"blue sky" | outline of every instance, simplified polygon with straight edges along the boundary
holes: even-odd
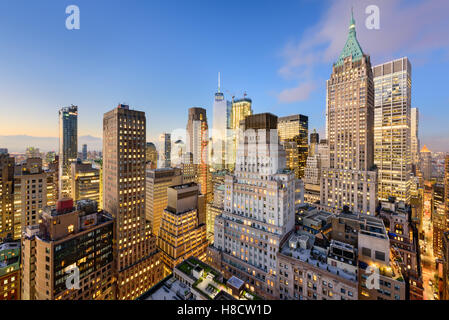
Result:
[[[57,109],[74,103],[79,106],[79,135],[102,136],[102,114],[120,103],[127,103],[133,108],[145,111],[147,115],[148,140],[153,140],[159,133],[185,127],[188,108],[194,106],[206,107],[211,125],[213,96],[216,89],[218,71],[222,73],[222,88],[229,100],[232,94],[240,98],[245,91],[252,100],[255,112],[271,112],[280,116],[298,113],[309,115],[309,129],[325,130],[325,82],[346,38],[351,6],[353,5],[359,42],[375,64],[406,56],[411,60],[413,71],[412,106],[419,106],[421,113],[421,140],[433,151],[449,151],[449,92],[447,88],[449,69],[449,0],[368,0],[238,1],[193,0],[185,1],[43,0],[39,1],[0,0],[0,135],[26,135],[52,137],[58,136]],[[80,6],[81,29],[69,31],[65,27],[65,7],[72,4]],[[368,30],[365,26],[365,6],[376,3],[380,9],[380,30]]]

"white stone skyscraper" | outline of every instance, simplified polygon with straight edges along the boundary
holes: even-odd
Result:
[[[209,248],[209,260],[227,276],[235,275],[248,284],[248,290],[255,292],[259,296],[269,299],[275,297],[276,287],[276,254],[279,250],[280,244],[294,227],[295,221],[295,184],[296,180],[294,173],[286,169],[285,151],[279,141],[277,130],[277,117],[268,113],[247,116],[244,122],[244,130],[239,140],[234,174],[225,176],[224,210],[221,215],[215,217],[214,246]]]
[[[405,57],[396,60],[387,62],[383,64],[373,67],[374,86],[375,92],[374,135],[374,162],[378,170],[378,194],[379,200],[387,201],[390,196],[408,203],[410,199],[411,150],[411,65],[409,59]]]
[[[355,21],[352,16],[350,23],[348,38],[340,57],[333,66],[333,71],[327,83],[326,129],[329,148],[329,167],[322,170],[320,189],[321,204],[340,210],[346,208],[355,213],[374,214],[377,203],[377,174],[373,167],[374,163],[373,151],[374,125],[374,87],[370,56],[363,53],[362,49],[356,37]]]

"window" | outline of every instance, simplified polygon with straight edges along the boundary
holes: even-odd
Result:
[[[72,233],[74,230],[74,225],[69,225],[68,228],[67,227],[69,233]]]
[[[385,261],[385,253],[383,252],[375,251],[375,258],[378,260]]]
[[[364,256],[371,257],[371,249],[363,247],[362,248],[362,253]]]

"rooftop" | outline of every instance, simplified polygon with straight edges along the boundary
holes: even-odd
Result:
[[[327,264],[327,254],[325,254],[319,250],[317,250],[312,244],[311,248],[306,248],[298,246],[295,248],[290,245],[290,239],[300,236],[308,236],[313,244],[315,237],[312,235],[300,232],[296,232],[298,233],[291,235],[289,241],[286,241],[281,250],[281,254],[294,258],[314,266],[350,281],[355,282],[357,281],[357,275],[346,271],[340,268]]]

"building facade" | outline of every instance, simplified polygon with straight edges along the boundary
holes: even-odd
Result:
[[[208,244],[206,236],[205,211],[205,207],[204,196],[199,193],[199,186],[195,183],[190,183],[169,187],[167,190],[168,195],[167,206],[162,215],[160,227],[158,235],[158,246],[162,253],[162,259],[166,267],[166,273],[171,273],[174,267],[190,257],[195,257],[203,261],[206,259],[206,251]]]
[[[419,165],[420,153],[419,125],[419,108],[411,108],[411,154],[412,164],[415,168],[414,172],[415,172],[416,175],[416,167]]]
[[[26,227],[22,240],[22,299],[27,300],[109,300],[115,298],[115,283],[113,245],[113,218],[105,212],[98,211],[96,201],[86,200],[79,201],[75,207],[72,199],[65,198],[58,201],[56,207],[47,207],[42,214],[42,223]],[[79,283],[76,283],[76,274],[79,278]]]
[[[329,168],[322,169],[322,174],[320,188],[321,204],[341,209],[347,206],[349,210],[357,213],[374,214],[377,203],[377,173],[374,169],[374,146],[373,142],[374,134],[374,85],[370,57],[364,53],[356,37],[355,22],[352,17],[350,24],[348,39],[338,60],[333,66],[333,71],[327,83],[326,129],[329,148]]]
[[[4,153],[0,153],[0,238],[6,238],[9,234],[12,238],[17,233],[17,230],[20,230],[20,216],[15,217],[14,204],[14,168],[15,162],[14,157],[12,157],[6,152]]]
[[[304,177],[304,175],[309,148],[308,141],[308,117],[303,115],[297,114],[299,115],[295,115],[284,117],[280,117],[278,120],[278,127],[279,137],[284,146],[286,152],[287,168],[295,172],[296,178],[300,179]]]
[[[277,131],[277,117],[268,113],[248,116],[245,120],[243,134],[239,142],[236,166],[234,174],[225,176],[225,190],[224,209],[221,215],[215,218],[214,242],[213,247],[209,248],[209,253],[216,266],[228,277],[233,275],[241,279],[249,284],[250,291],[263,298],[272,299],[277,296],[276,281],[276,252],[278,252],[282,242],[294,228],[296,179],[293,173],[286,169],[285,151],[280,143]]]
[[[104,114],[103,123],[103,185],[104,209],[115,218],[114,233],[115,242],[114,251],[118,287],[117,294],[117,299],[135,299],[162,279],[162,264],[160,260],[160,253],[157,249],[155,236],[153,236],[145,218],[145,166],[146,120],[144,112],[132,110],[126,105],[118,105],[118,107]]]
[[[150,225],[152,234],[157,235],[159,234],[160,225],[164,209],[167,207],[167,198],[168,200],[167,192],[168,188],[172,186],[182,184],[183,181],[181,169],[177,168],[171,168],[151,169],[147,162],[146,177],[146,218]]]
[[[59,185],[58,189],[59,193],[59,198],[66,197],[70,197],[71,193],[70,188],[71,187],[70,178],[71,162],[76,160],[78,156],[78,106],[73,106],[61,108],[59,111],[59,177],[58,181]]]
[[[375,97],[374,126],[374,162],[378,169],[378,199],[385,201],[390,197],[394,197],[399,201],[410,202],[410,177],[412,170],[411,145],[411,63],[406,57],[378,65],[373,67]]]
[[[100,170],[93,167],[91,163],[84,163],[79,160],[71,163],[71,197],[74,201],[90,199],[99,203],[100,201]]]

